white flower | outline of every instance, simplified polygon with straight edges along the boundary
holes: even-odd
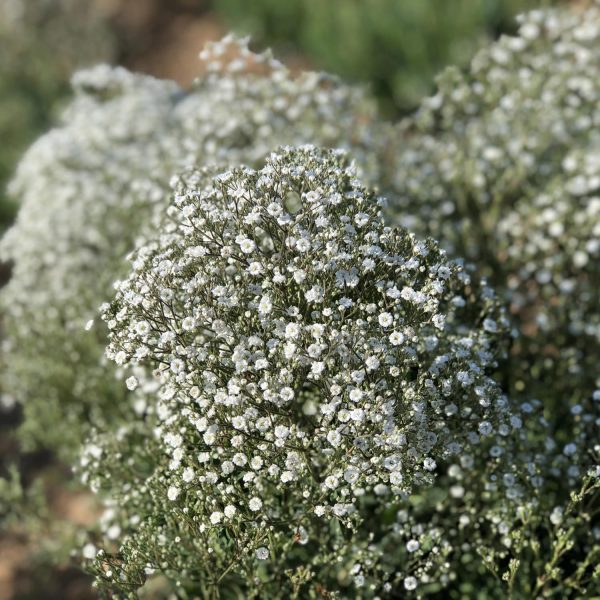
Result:
[[[404,579],[404,586],[406,590],[411,591],[416,589],[417,587],[417,581],[415,577],[411,576],[410,576]]]
[[[283,210],[279,202],[271,202],[267,207],[267,211],[271,216],[275,216],[276,217],[280,215],[283,211]]]
[[[300,333],[300,329],[297,323],[289,323],[286,325],[285,332],[285,337],[288,339],[296,339]]]
[[[196,320],[192,317],[186,317],[182,322],[182,329],[185,331],[193,331],[193,328],[194,330],[196,324]]]
[[[391,326],[393,322],[393,316],[388,312],[384,312],[379,315],[378,320],[380,326],[386,328]]]
[[[349,398],[352,402],[358,402],[362,399],[363,395],[363,392],[359,389],[355,388],[350,391]]]
[[[311,368],[311,372],[315,375],[319,375],[324,372],[325,367],[325,363],[321,361],[317,361],[312,364]]]
[[[290,435],[290,431],[288,427],[282,425],[278,425],[277,427],[276,425],[274,432],[276,437],[278,438],[285,439]]]
[[[335,489],[339,486],[339,480],[337,477],[330,475],[325,479],[324,483],[325,487],[332,490]]]
[[[251,459],[250,464],[252,469],[256,470],[260,470],[263,466],[264,462],[262,458],[258,456],[256,456]]]
[[[235,469],[233,462],[229,461],[224,461],[221,465],[221,472],[226,476],[232,473]]]
[[[347,482],[351,484],[355,483],[358,479],[360,474],[358,470],[354,467],[349,467],[344,473],[344,478]]]
[[[342,437],[338,430],[332,430],[334,431],[330,431],[327,435],[327,440],[331,445],[335,447],[339,446],[342,440]]]
[[[341,308],[346,309],[351,307],[354,305],[354,301],[348,297],[344,297],[339,300],[338,304]]]
[[[93,560],[96,556],[98,551],[97,547],[93,544],[91,543],[87,543],[83,548],[82,553],[83,557],[88,560]]]
[[[423,461],[423,465],[426,470],[431,471],[435,470],[437,466],[436,461],[431,458],[432,457],[428,457]]]
[[[309,240],[302,238],[296,241],[296,249],[300,252],[304,253],[309,251],[311,247]]]
[[[432,321],[434,325],[437,329],[443,330],[445,327],[445,316],[443,315],[437,314],[432,317]]]
[[[376,265],[375,261],[371,258],[365,258],[362,263],[362,266],[365,271],[370,271],[374,269]]]
[[[139,336],[144,336],[148,334],[150,330],[150,326],[148,322],[144,320],[136,323],[135,328],[135,330]]]
[[[269,557],[269,553],[267,548],[265,547],[261,547],[257,549],[256,548],[255,555],[258,560],[265,560]]]
[[[309,302],[319,303],[323,301],[324,295],[324,291],[321,286],[315,285],[305,292],[305,299]]]
[[[574,443],[570,443],[566,445],[565,444],[563,451],[563,453],[567,456],[572,456],[576,454],[577,452],[577,445]]]
[[[365,363],[367,367],[368,370],[371,371],[375,370],[380,366],[380,362],[378,358],[373,356],[371,356],[366,359]]]
[[[167,492],[167,496],[169,500],[174,501],[177,499],[180,493],[180,488],[176,486],[173,485],[168,488]]]
[[[188,468],[185,468],[182,474],[182,478],[184,482],[189,483],[193,480],[195,475],[194,470],[190,467],[186,467]]]
[[[120,351],[115,354],[115,355],[114,359],[117,365],[123,365],[127,359],[127,355],[124,351]]]
[[[251,254],[255,250],[256,246],[255,242],[249,238],[241,237],[236,240],[242,252],[246,254]]]
[[[361,212],[356,214],[354,219],[357,226],[361,228],[365,226],[369,221],[369,215]]]
[[[391,344],[395,346],[401,345],[404,341],[404,335],[399,332],[395,331],[390,334],[389,339]]]
[[[397,471],[393,471],[390,475],[389,480],[392,485],[401,485],[402,481],[403,481],[403,477],[401,473]]]
[[[131,377],[127,378],[125,382],[128,389],[133,391],[134,390],[138,387],[138,381],[136,377],[134,376],[129,376]]]
[[[550,520],[552,524],[557,526],[561,524],[563,520],[564,509],[562,507],[558,506],[556,507],[555,507],[550,515]]]
[[[262,264],[258,262],[254,261],[252,262],[251,262],[248,268],[248,272],[252,275],[255,276],[260,275],[263,271],[264,270]]]
[[[483,326],[486,331],[494,333],[498,330],[498,327],[496,321],[488,318],[489,319],[484,319],[483,324]]]
[[[251,511],[255,512],[259,511],[262,507],[263,505],[262,500],[261,500],[257,497],[252,497],[249,502],[248,505]]]
[[[286,386],[280,390],[280,396],[284,401],[288,402],[293,400],[295,396],[295,394],[292,388]]]
[[[493,427],[491,423],[487,421],[486,421],[479,423],[479,431],[482,435],[487,436],[491,434],[493,430]]]
[[[113,540],[117,539],[120,535],[121,533],[121,529],[119,525],[115,524],[113,524],[107,529],[106,534],[107,538]]]

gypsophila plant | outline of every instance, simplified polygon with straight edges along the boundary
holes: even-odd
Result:
[[[0,172],[0,232],[9,226],[14,216],[16,204],[6,197],[6,187],[20,156],[32,141],[51,125],[54,112],[69,92],[68,81],[74,69],[81,68],[99,60],[108,60],[113,56],[114,44],[105,24],[98,16],[92,0],[48,0],[31,2],[26,0],[0,0],[0,45],[2,49],[2,60],[0,64]]]
[[[390,177],[400,221],[420,233],[435,236],[452,252],[472,260],[508,298],[520,332],[506,376],[511,392],[542,397],[548,408],[565,416],[571,405],[587,401],[599,384],[596,366],[600,352],[599,271],[600,235],[600,166],[597,137],[600,59],[600,10],[596,5],[588,9],[535,11],[521,17],[518,36],[504,37],[475,56],[467,73],[451,67],[439,77],[437,94],[423,102],[419,111],[400,125],[396,133],[397,150]]]
[[[558,436],[553,431],[556,425],[543,418],[541,401],[535,400],[512,407],[514,430],[502,448],[490,447],[490,454],[504,465],[502,474],[489,476],[490,461],[481,450],[465,461],[463,457],[446,462],[434,486],[423,490],[411,500],[412,518],[444,531],[445,539],[451,549],[447,558],[443,597],[522,598],[553,596],[563,598],[592,596],[600,590],[600,580],[596,565],[600,544],[600,529],[597,522],[600,496],[600,479],[597,413],[578,412],[575,427],[565,426]],[[567,445],[559,442],[568,432],[573,436]]]
[[[69,455],[81,440],[89,423],[118,419],[127,409],[126,391],[115,379],[113,367],[101,361],[106,332],[100,327],[90,334],[83,331],[84,325],[92,320],[98,305],[109,297],[112,281],[125,273],[124,255],[133,248],[135,238],[151,225],[153,214],[165,204],[170,175],[187,164],[230,161],[257,164],[276,144],[316,142],[324,145],[353,147],[360,162],[367,167],[367,151],[373,142],[373,110],[366,94],[325,75],[304,73],[295,78],[268,53],[252,54],[244,41],[230,38],[207,45],[201,56],[201,76],[187,92],[172,83],[102,66],[74,75],[75,97],[60,126],[36,142],[24,159],[11,186],[13,196],[22,203],[18,221],[1,243],[1,257],[14,263],[12,280],[2,294],[6,333],[2,386],[5,396],[24,405],[25,419],[22,431],[27,448],[40,443]]]
[[[11,187],[22,203],[19,220],[0,244],[0,254],[14,263],[14,277],[0,299],[7,327],[2,359],[3,404],[22,403],[26,447],[44,444],[72,462],[79,453],[77,474],[103,504],[105,513],[87,530],[64,528],[103,597],[373,599],[393,598],[570,599],[600,596],[600,516],[599,245],[600,139],[597,135],[600,7],[570,11],[535,11],[521,18],[518,37],[502,39],[477,55],[466,74],[450,68],[441,76],[437,95],[424,101],[417,113],[394,128],[378,123],[368,95],[327,76],[307,72],[294,77],[268,54],[252,54],[244,41],[231,38],[207,46],[201,55],[201,75],[190,89],[104,66],[74,76],[75,98],[60,125],[29,150]],[[40,483],[22,485],[15,472],[0,481],[0,517],[11,526],[26,519],[52,537]]]
[[[597,594],[600,586],[596,564],[599,544],[598,429],[600,422],[600,392],[596,365],[600,356],[598,297],[598,234],[600,230],[597,190],[599,186],[597,123],[600,12],[597,6],[584,11],[535,11],[521,18],[518,37],[506,37],[477,55],[466,73],[451,68],[440,76],[438,94],[424,101],[418,113],[398,125],[395,156],[388,179],[397,219],[422,235],[435,235],[452,254],[468,256],[509,300],[518,335],[498,375],[505,391],[520,403],[524,431],[512,439],[507,454],[513,457],[516,475],[530,487],[515,503],[475,481],[483,466],[474,467],[467,476],[451,465],[446,482],[424,499],[424,506],[434,507],[445,490],[456,490],[458,497],[444,501],[440,518],[447,523],[458,517],[461,527],[450,545],[465,549],[465,555],[452,557],[456,593],[474,594],[484,588],[486,598],[574,597]],[[485,565],[498,580],[483,574],[477,555],[485,557]]]
[[[82,460],[83,481],[112,497],[117,536],[105,530],[106,544],[95,558],[98,585],[114,592],[139,589],[149,574],[159,573],[170,579],[176,592],[215,597],[229,585],[245,597],[380,597],[411,591],[443,570],[447,548],[441,528],[416,523],[400,505],[414,490],[434,482],[439,462],[461,455],[467,470],[480,446],[499,456],[512,431],[520,425],[490,374],[504,353],[507,322],[492,293],[430,241],[419,241],[406,230],[387,227],[382,220],[382,202],[361,184],[345,153],[307,147],[272,153],[263,169],[239,168],[212,176],[207,171],[191,171],[175,182],[175,194],[160,235],[134,252],[130,276],[117,284],[116,300],[103,311],[111,335],[107,355],[118,364],[146,370],[127,381],[143,398],[150,386],[158,386],[138,423],[88,444]],[[500,478],[502,490],[516,487],[516,481]],[[492,460],[488,476],[497,478]]]

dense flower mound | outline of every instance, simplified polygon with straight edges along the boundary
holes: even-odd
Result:
[[[580,11],[534,11],[522,17],[517,37],[505,37],[476,55],[467,74],[451,68],[441,75],[437,95],[424,101],[418,113],[399,125],[396,156],[390,176],[396,195],[400,221],[420,233],[437,237],[452,252],[474,261],[510,299],[521,333],[508,374],[513,391],[539,395],[558,412],[590,397],[599,384],[596,365],[600,356],[599,268],[600,262],[600,170],[597,127],[600,122],[600,9],[596,6]]]
[[[79,421],[100,418],[108,404],[117,416],[124,398],[121,387],[100,362],[104,333],[87,334],[83,328],[109,290],[111,282],[119,272],[120,259],[130,250],[138,227],[151,219],[152,207],[164,197],[161,179],[168,177],[170,157],[176,156],[169,126],[177,86],[105,66],[77,74],[73,80],[77,96],[62,125],[38,140],[24,158],[10,190],[22,202],[16,223],[1,241],[2,258],[13,261],[13,275],[1,298],[5,321],[2,391],[25,406],[24,439],[68,450],[71,442],[76,445],[80,438]],[[55,427],[66,422],[69,427]]]
[[[366,490],[357,495],[350,520],[347,515],[348,503],[341,497],[329,514],[303,516],[306,486],[301,475],[295,486],[264,486],[260,492],[261,510],[258,516],[247,509],[245,518],[258,519],[261,530],[245,530],[237,520],[241,507],[230,499],[236,488],[241,488],[242,502],[248,502],[247,481],[262,470],[237,464],[232,473],[222,469],[219,448],[210,456],[212,478],[198,478],[195,457],[192,467],[173,462],[171,447],[165,455],[165,427],[154,411],[156,383],[140,380],[135,395],[146,416],[107,434],[95,435],[85,449],[80,470],[96,492],[109,498],[98,532],[83,549],[83,557],[105,593],[152,590],[161,585],[183,597],[201,592],[208,596],[217,588],[226,597],[286,597],[296,590],[303,599],[316,589],[349,598],[393,597],[413,591],[424,597],[443,588],[483,591],[490,598],[506,598],[508,564],[518,564],[510,588],[530,598],[540,591],[597,590],[599,581],[592,576],[598,558],[600,530],[593,522],[593,498],[600,488],[600,470],[576,472],[587,459],[573,447],[557,448],[550,435],[545,448],[530,443],[529,436],[547,430],[539,416],[539,403],[525,403],[514,411],[527,427],[515,427],[501,447],[505,454],[492,450],[489,439],[471,454],[455,455],[440,467],[434,488],[421,487],[415,495],[395,499]],[[174,450],[180,456],[198,451],[195,441],[190,442],[185,424],[179,431],[184,440]],[[229,487],[227,500],[220,499],[213,485]],[[556,504],[556,486],[564,493],[562,504]],[[525,491],[514,484],[517,477],[524,483]],[[545,574],[545,565],[553,561],[553,569]],[[484,576],[484,567],[496,574]],[[153,575],[165,574],[168,582]],[[497,471],[501,460],[504,473]]]
[[[445,561],[450,549],[438,524],[416,521],[410,512],[392,507],[369,494],[360,497],[351,524],[347,515],[348,503],[341,499],[327,516],[301,516],[306,501],[295,485],[262,487],[260,512],[252,512],[242,504],[209,502],[199,490],[215,484],[211,479],[199,480],[191,467],[179,476],[187,491],[176,496],[169,484],[177,475],[157,465],[157,460],[166,459],[161,425],[148,413],[143,421],[129,423],[114,434],[96,436],[86,448],[82,461],[84,480],[91,482],[96,492],[110,496],[97,530],[82,550],[83,560],[96,578],[96,585],[107,595],[135,591],[143,597],[146,590],[163,589],[164,593],[174,592],[179,596],[202,593],[207,597],[218,590],[225,597],[238,598],[287,597],[295,592],[306,598],[310,590],[333,593],[341,589],[352,596],[357,593],[373,598],[373,592],[416,587],[418,582],[437,581],[447,569]],[[244,488],[255,470],[247,465],[243,470],[238,467],[233,475],[218,472],[219,487]],[[149,405],[154,399],[141,396],[137,401]]]
[[[489,375],[504,352],[507,322],[490,289],[476,280],[459,263],[451,262],[432,240],[420,241],[407,231],[384,225],[381,201],[362,185],[344,152],[307,148],[285,148],[271,155],[262,169],[237,168],[211,177],[208,171],[189,171],[175,182],[175,195],[160,234],[133,253],[131,274],[117,285],[117,296],[102,315],[111,332],[107,355],[118,364],[139,370],[126,381],[131,389],[139,386],[145,417],[120,434],[139,436],[141,443],[124,442],[134,455],[122,466],[113,434],[88,446],[83,461],[84,480],[99,490],[107,483],[118,513],[128,516],[119,525],[117,555],[100,554],[97,560],[111,568],[99,578],[115,588],[141,585],[144,570],[159,571],[175,580],[182,571],[191,577],[189,584],[215,586],[230,573],[248,584],[259,574],[281,583],[300,558],[296,551],[281,555],[278,549],[311,543],[310,552],[300,552],[306,568],[336,570],[322,558],[355,533],[357,548],[396,535],[399,541],[411,528],[391,527],[401,499],[435,479],[438,463],[456,457],[467,471],[475,462],[473,454],[489,453],[489,475],[511,497],[520,494],[517,479],[495,474],[509,437],[523,425]],[[417,586],[407,559],[374,580],[367,595]],[[443,557],[442,534],[422,524],[424,547]],[[405,555],[388,556],[384,544],[367,556],[393,562]],[[165,567],[167,555],[182,557],[177,567]],[[409,552],[420,549],[420,541],[407,541]],[[434,559],[424,558],[423,579]],[[213,574],[207,579],[198,576],[198,568]],[[144,396],[155,387],[154,401]],[[268,561],[257,571],[256,560]],[[391,521],[380,516],[390,510]]]
[[[74,70],[101,60],[109,60],[114,54],[114,42],[105,23],[100,22],[95,0],[44,0],[40,3],[26,0],[1,0],[0,5],[0,45],[2,49],[2,60],[0,64],[0,138],[3,142],[0,146],[0,232],[11,223],[15,207],[6,199],[6,186],[20,157],[30,143],[50,126],[53,113],[69,91],[68,80]]]
[[[22,202],[18,220],[1,243],[1,256],[14,263],[13,277],[1,296],[6,332],[2,386],[6,399],[23,403],[25,410],[24,439],[69,451],[80,439],[86,423],[117,417],[126,404],[122,387],[115,383],[114,369],[101,363],[106,334],[101,328],[86,334],[82,329],[109,294],[112,282],[127,270],[122,257],[133,248],[135,239],[151,225],[153,216],[165,203],[170,175],[189,164],[231,160],[255,165],[278,143],[315,143],[353,148],[360,163],[366,165],[367,150],[373,142],[373,108],[364,93],[327,76],[308,72],[295,77],[268,54],[252,54],[244,41],[228,38],[208,46],[202,53],[200,70],[204,73],[189,91],[181,90],[173,83],[102,66],[74,75],[75,97],[60,126],[39,140],[23,159],[11,188],[13,196]],[[52,424],[68,422],[68,433]]]
[[[321,146],[351,148],[370,180],[377,175],[373,152],[379,142],[379,125],[375,124],[376,113],[373,100],[361,89],[343,84],[334,76],[316,72],[302,72],[295,76],[283,65],[273,58],[269,51],[259,54],[250,52],[247,46],[248,40],[228,37],[220,42],[207,44],[201,55],[203,75],[194,82],[191,92],[177,104],[177,116],[187,134],[184,144],[187,153],[196,159],[211,156],[225,164],[258,164],[279,144],[313,143]]]
[[[542,404],[538,399],[511,406],[514,416],[522,421],[524,427],[512,432],[504,447],[501,459],[513,466],[502,474],[489,476],[490,461],[481,448],[467,470],[462,460],[449,460],[433,487],[421,490],[418,496],[410,499],[408,509],[413,519],[442,532],[450,550],[445,564],[446,572],[436,572],[433,577],[447,588],[447,598],[459,593],[475,594],[475,590],[486,598],[581,597],[595,596],[600,590],[600,573],[596,567],[600,558],[600,529],[596,519],[600,489],[600,445],[598,441],[598,409],[577,405],[572,408],[573,424],[567,423],[555,432],[556,424],[544,418]],[[512,480],[520,481],[521,485],[504,487]]]

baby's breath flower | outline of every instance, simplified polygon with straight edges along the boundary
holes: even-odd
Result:
[[[437,463],[480,444],[479,422],[510,429],[510,410],[487,373],[504,353],[505,319],[491,292],[458,263],[450,262],[433,241],[419,242],[411,233],[385,225],[380,203],[358,178],[345,153],[308,147],[279,149],[259,171],[241,167],[214,176],[209,170],[188,172],[174,181],[175,196],[159,235],[133,253],[131,275],[117,284],[116,300],[103,313],[104,322],[114,322],[106,355],[155,379],[157,387],[154,433],[146,438],[157,445],[143,459],[153,470],[139,497],[128,491],[137,487],[124,478],[121,508],[127,515],[139,501],[157,520],[166,508],[160,491],[168,484],[167,499],[178,500],[169,511],[192,509],[197,524],[184,535],[176,522],[160,527],[167,539],[196,544],[196,530],[216,533],[211,543],[222,550],[205,555],[206,568],[217,570],[221,555],[240,556],[243,548],[265,561],[269,553],[261,543],[267,529],[271,537],[301,546],[327,535],[342,554],[338,528],[322,528],[318,520],[335,520],[352,533],[353,554],[376,566],[385,554],[378,549],[366,551],[372,527],[419,560],[430,552],[414,546],[417,533],[396,530],[381,516],[373,524],[362,498],[376,499],[377,510],[389,510],[418,487],[430,484],[437,476]],[[141,527],[127,527],[129,561],[148,539]],[[379,590],[385,582],[369,577],[366,565],[353,580],[358,587]],[[448,324],[442,337],[432,321],[432,305]],[[373,261],[369,277],[362,279],[357,268],[368,257]],[[398,582],[409,575],[399,555],[394,568]],[[235,570],[250,574],[253,567],[235,558]],[[452,417],[451,403],[461,404],[465,418]],[[481,324],[486,317],[498,323],[497,331],[488,331]],[[218,532],[235,531],[231,546]],[[294,198],[293,214],[280,198]],[[149,323],[149,330],[140,337],[138,323]],[[247,268],[249,250],[259,267]],[[181,325],[193,317],[193,330]],[[411,288],[409,301],[399,290]],[[467,299],[461,305],[453,301],[458,295]],[[207,253],[188,252],[202,246]],[[163,570],[158,560],[150,568]],[[493,438],[502,447],[503,437]]]
[[[518,36],[506,36],[477,53],[466,74],[451,66],[441,75],[436,95],[424,100],[416,114],[402,122],[395,133],[397,149],[388,184],[392,208],[401,223],[421,234],[435,236],[451,253],[471,259],[498,290],[508,297],[520,331],[520,340],[513,352],[510,367],[513,395],[521,392],[527,380],[527,393],[545,400],[559,419],[564,417],[570,404],[597,386],[597,358],[600,354],[600,312],[598,308],[600,273],[600,142],[595,124],[599,117],[600,8],[596,3],[585,10],[538,10],[521,16]],[[497,325],[493,319],[484,319],[483,327],[492,334]]]
[[[178,498],[181,490],[176,486],[170,486],[167,491],[167,496],[169,500],[174,501]]]
[[[126,385],[128,389],[132,391],[136,389],[138,385],[138,381],[136,377],[132,376],[126,379]]]
[[[404,586],[406,590],[411,591],[416,589],[417,587],[417,581],[415,577],[411,576],[407,577],[404,581]]]
[[[114,368],[102,358],[107,329],[100,326],[85,334],[84,327],[101,303],[110,296],[112,283],[124,275],[124,258],[139,237],[152,230],[155,215],[162,212],[168,197],[169,181],[174,172],[192,163],[260,164],[272,149],[281,143],[315,143],[356,149],[355,158],[366,167],[368,150],[374,142],[373,104],[362,90],[346,86],[331,76],[309,72],[294,76],[268,53],[252,54],[245,41],[231,37],[207,45],[201,56],[201,75],[187,91],[173,83],[102,65],[73,76],[74,98],[59,126],[36,142],[22,161],[10,191],[20,203],[20,218],[0,244],[1,259],[14,263],[11,281],[0,294],[3,315],[2,388],[25,407],[24,440],[54,447],[70,456],[89,429],[89,421],[119,421],[130,409],[126,390],[114,376]],[[257,277],[263,270],[252,236],[240,233],[218,250],[225,255],[240,251],[247,271]],[[187,248],[190,258],[206,256],[205,239]],[[141,339],[150,333],[148,320],[143,315],[133,327]],[[185,207],[180,214],[188,225],[197,218],[194,207]],[[179,325],[185,331],[195,331],[195,316],[189,315]],[[306,252],[310,245],[304,231],[295,247]],[[249,191],[241,187],[230,191],[241,202]],[[52,425],[56,419],[69,424],[66,428]],[[269,311],[267,299],[258,309]],[[281,199],[272,203],[282,212]],[[121,318],[117,317],[107,328],[115,327]],[[250,210],[246,216],[250,224],[254,214]]]

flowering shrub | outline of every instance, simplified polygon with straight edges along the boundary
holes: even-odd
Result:
[[[596,191],[599,184],[595,128],[599,91],[593,74],[598,72],[600,13],[597,7],[582,12],[536,11],[522,17],[518,37],[505,37],[476,56],[467,74],[450,68],[439,79],[438,94],[424,101],[419,111],[397,127],[396,150],[387,179],[398,220],[421,234],[435,235],[452,254],[469,257],[509,302],[519,334],[497,376],[512,399],[523,401],[527,436],[512,442],[516,465],[532,488],[515,506],[498,494],[488,495],[485,505],[473,492],[480,484],[459,482],[466,493],[466,501],[445,504],[445,520],[451,511],[471,525],[452,545],[486,556],[486,566],[506,580],[510,593],[529,597],[553,593],[565,597],[577,590],[598,591],[598,528],[590,527],[598,508],[598,427],[600,420],[597,363],[599,355],[598,262],[600,223]],[[479,578],[462,563],[452,568],[463,585]],[[485,522],[490,518],[498,535],[495,548]],[[457,482],[444,482],[445,490]]]
[[[121,365],[144,366],[144,374],[128,378],[128,385],[158,388],[144,408],[145,419],[114,436],[88,446],[83,460],[84,478],[97,490],[107,484],[119,523],[106,529],[120,545],[116,555],[98,554],[98,579],[112,589],[138,588],[146,573],[161,572],[190,593],[210,593],[230,581],[252,597],[270,597],[317,585],[332,590],[343,569],[349,569],[348,589],[365,587],[365,598],[403,586],[410,590],[445,553],[439,529],[411,523],[408,512],[393,526],[399,500],[434,479],[438,461],[461,454],[466,466],[475,447],[492,439],[491,455],[498,457],[511,431],[521,425],[488,373],[502,354],[507,323],[491,291],[446,257],[432,241],[420,242],[406,231],[384,226],[379,202],[357,179],[344,154],[308,148],[279,150],[258,172],[244,167],[213,176],[195,170],[180,179],[160,237],[140,247],[134,254],[132,274],[117,285],[117,298],[103,313],[111,333],[107,355]],[[129,464],[121,465],[123,447],[137,448]],[[387,548],[402,544],[413,560],[402,551],[387,556]],[[391,523],[380,516],[391,510]]]
[[[418,232],[435,236],[453,253],[472,259],[497,287],[506,292],[522,333],[506,376],[513,392],[539,396],[560,415],[572,403],[587,401],[600,383],[595,366],[600,355],[599,266],[600,205],[597,194],[600,183],[596,126],[600,117],[598,106],[600,91],[596,75],[600,67],[600,9],[593,7],[585,11],[534,11],[522,17],[518,37],[506,37],[476,55],[467,74],[451,68],[440,76],[438,94],[426,100],[415,116],[400,124],[391,184],[398,197],[396,207],[401,222]]]
[[[519,37],[505,38],[476,56],[467,75],[451,69],[441,77],[439,93],[385,136],[365,95],[328,77],[308,73],[294,78],[268,55],[250,54],[244,43],[229,39],[208,47],[202,56],[205,73],[188,93],[173,84],[102,66],[74,77],[77,94],[63,126],[38,141],[20,167],[12,189],[23,201],[20,219],[0,245],[14,264],[14,277],[1,299],[8,318],[3,388],[25,405],[25,439],[53,446],[70,459],[81,450],[77,473],[107,508],[80,553],[105,597],[298,598],[579,598],[600,595],[600,475],[598,350],[598,163],[596,67],[600,8],[580,13],[537,10],[522,18]],[[27,499],[35,512],[39,495],[21,488],[15,476],[0,482],[0,512],[10,516],[15,498]],[[381,188],[390,196],[393,219],[410,229],[382,220],[387,201],[372,191]]]
[[[501,477],[488,476],[490,462],[481,451],[474,453],[474,461],[448,460],[436,484],[408,501],[413,518],[443,530],[449,548],[445,572],[434,576],[447,590],[447,595],[480,593],[487,598],[523,598],[548,596],[571,597],[584,592],[593,596],[600,588],[600,573],[597,568],[600,551],[600,530],[595,519],[598,509],[600,481],[597,410],[586,411],[578,405],[576,424],[557,425],[556,421],[548,422],[542,415],[541,404],[537,399],[513,407],[513,418],[523,426],[512,433],[502,449],[501,461],[511,465]],[[500,481],[514,484],[506,488],[499,485]],[[560,442],[568,435],[572,436],[567,444]]]
[[[113,53],[113,42],[110,38],[106,25],[98,19],[91,0],[45,0],[41,2],[31,2],[24,0],[1,0],[0,5],[0,44],[2,48],[2,60],[0,64],[0,138],[3,142],[0,146],[0,231],[4,231],[14,217],[15,203],[9,202],[5,192],[5,187],[20,156],[35,137],[50,126],[53,113],[59,103],[68,93],[68,80],[73,70],[87,65],[94,61],[109,59]]]
[[[87,423],[117,418],[126,408],[126,390],[115,380],[114,369],[102,362],[106,332],[97,327],[93,335],[83,332],[84,323],[92,320],[99,304],[109,297],[112,281],[125,272],[124,255],[133,248],[135,238],[151,225],[153,213],[164,204],[170,175],[187,164],[229,160],[255,164],[279,143],[318,142],[326,146],[353,146],[359,159],[372,143],[372,107],[363,93],[323,74],[305,73],[295,78],[268,54],[250,54],[245,42],[229,38],[208,46],[201,56],[204,73],[187,93],[171,83],[103,66],[76,74],[73,81],[76,96],[59,127],[40,139],[26,155],[11,186],[12,194],[22,202],[18,221],[1,242],[2,257],[14,262],[13,277],[1,296],[6,318],[5,367],[1,383],[6,397],[23,403],[26,416],[22,434],[27,444],[41,443],[68,453],[81,441]],[[53,426],[67,422],[68,428]]]

